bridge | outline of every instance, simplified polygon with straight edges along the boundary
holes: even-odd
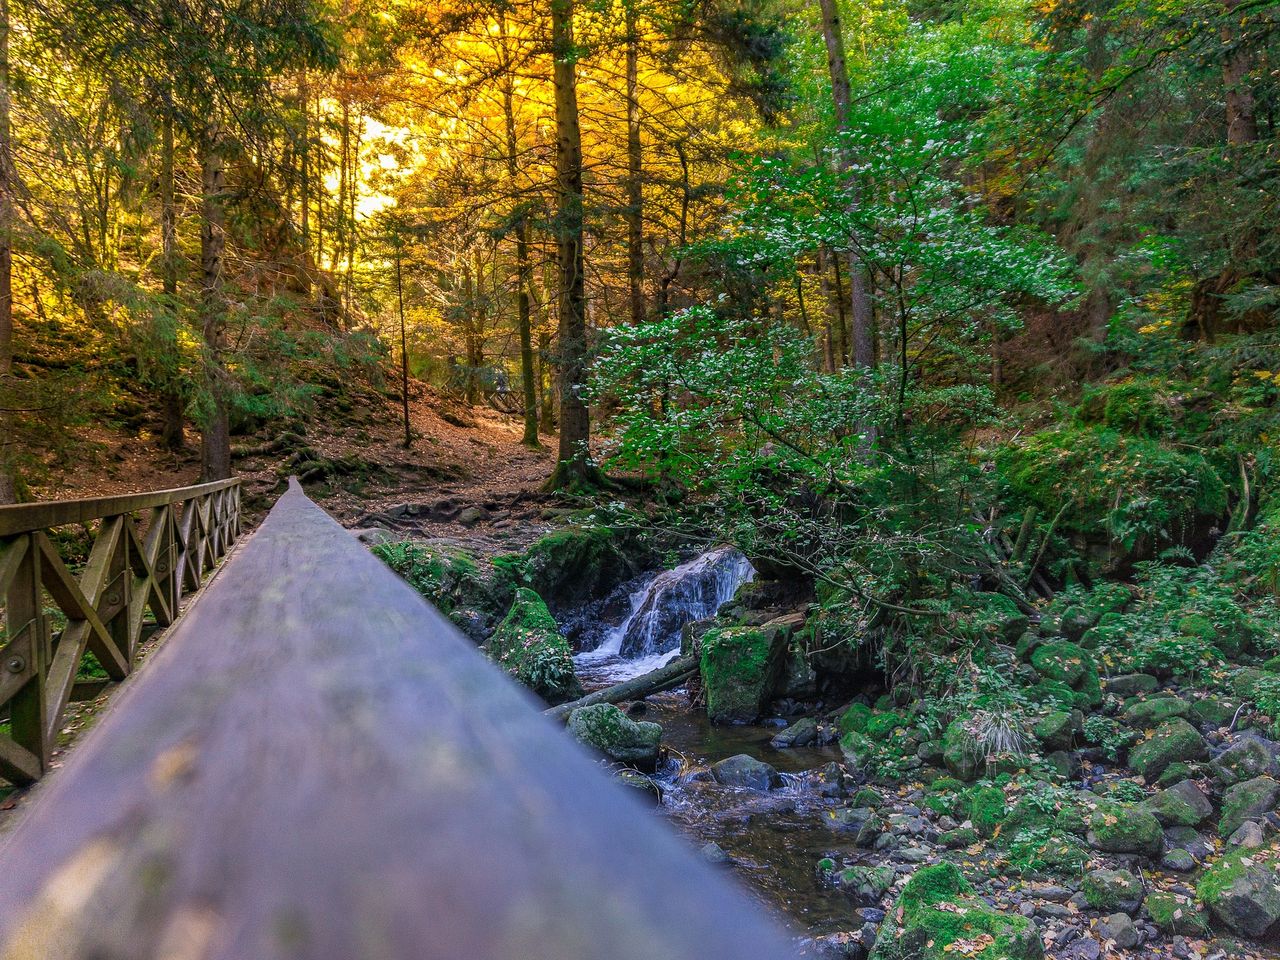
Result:
[[[741,894],[540,712],[541,704],[486,660],[452,625],[310,500],[294,480],[260,526],[241,540],[239,483],[230,481],[135,496],[0,508],[0,594],[5,600],[6,643],[0,650],[0,710],[7,706],[9,734],[0,741],[0,776],[26,783],[44,776],[82,657],[91,652],[112,679],[126,680],[101,719],[30,799],[0,850],[0,960],[768,960],[793,955],[764,910]],[[73,564],[52,528],[89,523],[95,536],[86,556]],[[130,677],[141,637],[169,626],[157,651]],[[235,545],[214,579],[206,574]]]

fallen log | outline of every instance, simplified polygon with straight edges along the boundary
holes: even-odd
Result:
[[[617,703],[630,700],[634,700],[678,686],[698,671],[698,658],[692,655],[677,658],[657,670],[591,693],[577,700],[544,710],[545,715],[558,720],[565,720],[573,710],[599,703]]]

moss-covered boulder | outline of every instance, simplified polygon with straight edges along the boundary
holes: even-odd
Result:
[[[1033,733],[1047,752],[1070,749],[1073,743],[1076,723],[1072,713],[1065,711],[1053,711],[1035,723]]]
[[[786,646],[786,635],[777,629],[752,627],[719,627],[709,631],[703,636],[700,668],[708,715],[713,723],[747,723],[757,719],[773,696],[780,674]]]
[[[568,731],[581,742],[597,750],[614,761],[646,770],[653,770],[659,757],[662,729],[659,724],[634,720],[615,705],[602,703],[579,708],[570,713],[567,724]]]
[[[895,877],[895,869],[891,866],[854,866],[835,872],[833,877],[834,883],[858,905],[874,905],[879,903],[891,887]]]
[[[1065,685],[1072,691],[1071,702],[1074,706],[1086,707],[1099,705],[1102,700],[1101,683],[1096,665],[1091,654],[1077,644],[1065,640],[1043,644],[1034,650],[1030,662],[1046,681]]]
[[[849,733],[863,733],[874,713],[868,705],[861,703],[852,703],[839,717],[837,723],[838,731],[842,736]]]
[[[568,642],[559,633],[554,619],[540,596],[532,590],[521,587],[516,593],[509,611],[485,645],[486,652],[493,661],[548,702],[555,704],[577,699],[582,692],[576,676]]]
[[[983,837],[992,837],[1006,817],[1006,805],[1003,791],[997,786],[979,786],[971,792],[967,818]]]
[[[1092,656],[1076,644],[1064,641],[1040,645],[1032,654],[1032,664],[1042,676],[1065,683],[1074,689],[1083,678],[1088,669],[1093,666]]]
[[[1156,727],[1170,719],[1188,717],[1191,712],[1191,704],[1175,696],[1164,696],[1138,700],[1129,704],[1123,712],[1122,717],[1129,724],[1139,728]]]
[[[1224,855],[1207,868],[1197,883],[1197,894],[1217,919],[1238,934],[1255,938],[1262,938],[1280,933],[1280,851],[1274,846],[1264,850],[1238,850]]]
[[[1280,777],[1280,745],[1256,735],[1246,733],[1216,757],[1210,764],[1215,780],[1227,787],[1260,776]]]
[[[764,791],[780,788],[785,784],[782,777],[774,767],[746,754],[739,754],[720,761],[712,765],[711,770],[712,777],[720,784]]]
[[[919,868],[903,889],[894,908],[880,929],[870,960],[947,960],[958,955],[980,960],[1040,960],[1043,956],[1043,944],[1036,926],[1027,918],[994,910],[975,897],[973,889],[956,866],[948,862]]]
[[[1208,917],[1203,907],[1191,897],[1166,891],[1154,890],[1147,895],[1144,904],[1145,910],[1152,922],[1163,934],[1170,935],[1202,937],[1209,933]]]
[[[1129,762],[1131,767],[1150,782],[1155,780],[1171,763],[1202,761],[1208,759],[1208,745],[1198,731],[1186,721],[1180,718],[1174,718],[1160,725],[1148,739],[1134,747],[1129,753]]]
[[[1153,856],[1159,854],[1163,845],[1163,833],[1160,823],[1152,813],[1141,807],[1101,801],[1085,815],[1086,839],[1090,846],[1101,851],[1111,853],[1132,853]]]
[[[1196,827],[1213,813],[1212,803],[1196,783],[1190,780],[1184,780],[1159,791],[1146,802],[1146,806],[1164,826],[1181,826]]]
[[[976,780],[984,769],[985,759],[978,744],[962,719],[956,719],[949,724],[944,734],[943,743],[943,756],[944,764],[953,776],[962,781],[969,782]]]
[[[646,546],[629,534],[603,526],[568,526],[546,535],[536,541],[523,553],[499,556],[493,560],[494,574],[490,583],[490,592],[494,603],[500,607],[508,602],[518,588],[527,587],[547,598],[557,615],[564,617],[567,612],[578,610],[649,567],[654,559]]]
[[[1091,908],[1108,912],[1119,910],[1129,913],[1134,912],[1143,899],[1143,886],[1140,880],[1127,870],[1097,869],[1086,874],[1081,889],[1086,900]]]
[[[1261,776],[1239,783],[1232,787],[1223,794],[1219,832],[1224,839],[1235,832],[1245,821],[1264,818],[1269,813],[1275,811],[1280,803],[1280,783],[1268,776]]]

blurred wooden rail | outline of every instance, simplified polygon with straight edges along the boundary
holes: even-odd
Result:
[[[219,561],[240,531],[238,478],[154,493],[0,507],[0,596],[4,610],[5,632],[0,652],[0,711],[7,707],[11,735],[0,735],[0,777],[19,784],[36,780],[45,772],[85,650],[91,651],[112,680],[121,680],[130,672],[148,609],[159,626],[168,626],[177,615],[184,591],[198,587],[205,571]],[[63,559],[49,531],[65,525],[91,525],[98,523],[87,561],[77,576]],[[66,616],[66,627],[55,634],[50,628],[46,598]]]
[[[70,756],[0,851],[0,960],[605,960],[771,960],[793,955],[762,907],[747,900],[625,788],[610,782],[596,763],[447,621],[293,485]]]

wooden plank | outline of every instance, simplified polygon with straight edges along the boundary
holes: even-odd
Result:
[[[19,564],[29,546],[29,537],[19,536],[0,545],[0,596],[3,596],[10,582],[17,572]]]
[[[763,908],[743,896],[629,792],[611,783],[595,763],[443,618],[303,495],[296,483],[108,709],[0,850],[0,960],[186,957],[216,960],[766,960],[792,955]]]
[[[41,582],[41,553],[36,543],[30,543],[9,585],[5,599],[5,612],[11,627],[22,631],[24,643],[11,643],[9,656],[23,660],[23,669],[31,678],[9,698],[11,737],[14,744],[35,758],[35,769],[42,771],[48,759],[50,744],[46,736],[45,677],[50,653],[47,621],[43,611],[43,592]],[[11,755],[9,773],[13,782],[24,783],[29,777],[30,764],[14,762]]]
[[[134,512],[152,507],[178,502],[238,485],[239,477],[205,484],[123,496],[32,503],[0,506],[0,536],[9,536],[66,524],[87,523],[102,517]]]
[[[0,776],[14,783],[25,783],[36,780],[41,776],[42,768],[40,759],[8,737],[0,736]]]

